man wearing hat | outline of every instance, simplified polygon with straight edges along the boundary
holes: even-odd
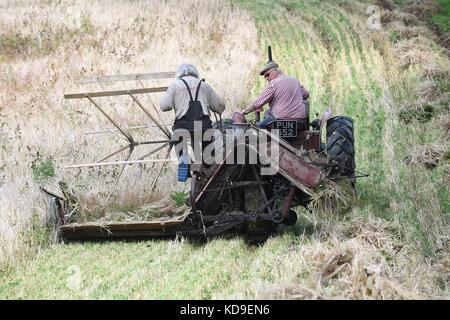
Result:
[[[254,111],[261,111],[264,104],[269,103],[269,109],[265,114],[264,119],[257,125],[261,128],[264,128],[277,119],[305,119],[305,125],[306,127],[307,109],[306,104],[309,97],[309,93],[300,83],[296,78],[286,75],[279,69],[279,65],[273,61],[269,61],[261,71],[260,75],[264,77],[268,82],[267,86],[253,103],[249,107],[244,110],[244,115]]]

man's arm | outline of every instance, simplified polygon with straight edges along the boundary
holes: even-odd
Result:
[[[309,93],[299,82],[302,93],[303,100],[307,100],[309,97]]]
[[[209,84],[205,83],[201,85],[206,85],[208,89],[208,101],[210,109],[215,112],[221,114],[225,109],[225,104],[223,100],[213,89]]]
[[[248,108],[244,110],[244,114],[247,114],[257,109],[259,109],[264,105],[272,100],[275,90],[273,86],[269,85],[262,92],[259,96]]]
[[[159,101],[161,111],[165,112],[170,110],[173,109],[174,105],[174,99],[175,87],[175,83],[172,83],[168,88],[164,95],[161,97],[160,102]]]

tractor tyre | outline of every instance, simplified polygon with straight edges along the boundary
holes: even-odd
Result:
[[[331,163],[337,164],[337,166],[332,168],[328,175],[329,178],[346,177],[351,178],[353,185],[355,176],[355,168],[356,166],[355,159],[354,134],[353,121],[350,117],[337,116],[328,120],[327,125],[327,141],[325,149]]]

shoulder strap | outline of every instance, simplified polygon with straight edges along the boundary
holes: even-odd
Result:
[[[190,89],[187,83],[184,79],[180,78],[181,81],[185,84],[189,94],[191,102],[192,101],[194,101],[192,97],[192,94]],[[197,87],[197,91],[198,93],[198,89]],[[197,95],[196,98],[197,100]]]
[[[205,81],[205,79],[201,79],[198,85],[196,90],[195,101],[199,100],[198,99],[198,95],[201,84],[201,83]]]

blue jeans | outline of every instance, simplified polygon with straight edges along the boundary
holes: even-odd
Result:
[[[270,110],[268,110],[265,114],[263,120],[259,122],[258,127],[261,128],[265,128],[270,124],[275,121],[276,121],[276,119],[270,112]]]

